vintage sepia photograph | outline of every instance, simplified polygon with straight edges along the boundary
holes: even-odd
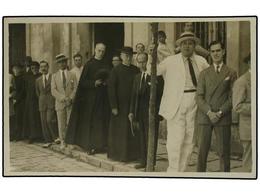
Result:
[[[150,177],[255,179],[257,175],[257,65],[257,16],[236,17],[89,17],[6,16],[3,20],[3,164],[3,176],[86,176],[119,177]]]

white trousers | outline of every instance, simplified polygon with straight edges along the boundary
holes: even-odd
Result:
[[[167,120],[167,144],[166,144],[168,155],[169,166],[166,172],[183,172],[186,168],[192,152],[193,146],[193,139],[195,116],[197,108],[195,98],[196,92],[192,92],[190,93],[184,93],[184,94],[179,107],[175,115],[171,120]]]
[[[65,107],[65,108],[61,110],[57,110],[58,126],[59,133],[59,137],[62,143],[63,141],[64,143],[65,135],[66,137],[67,128],[71,112],[72,108],[72,106],[69,106]]]

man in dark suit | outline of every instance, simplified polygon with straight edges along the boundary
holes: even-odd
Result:
[[[40,68],[42,75],[42,76],[37,79],[36,82],[36,93],[38,97],[39,101],[39,108],[41,120],[42,130],[45,143],[42,147],[47,147],[56,139],[57,139],[57,132],[56,134],[57,128],[57,120],[55,110],[55,100],[51,93],[51,82],[52,76],[48,71],[49,67],[48,62],[44,61],[40,61]]]
[[[148,139],[149,121],[149,111],[150,89],[150,75],[146,73],[147,67],[148,55],[145,53],[141,53],[136,56],[137,64],[141,71],[141,73],[137,74],[134,78],[133,86],[132,91],[130,108],[129,119],[132,124],[135,122],[137,123],[139,127],[136,133],[132,128],[134,135],[139,137],[140,151],[140,158],[141,156],[140,164],[135,165],[135,168],[143,168],[146,166],[147,152]],[[159,113],[159,107],[161,99],[163,87],[163,80],[161,76],[157,78],[157,87],[156,110],[156,120],[155,143],[155,156],[154,163],[155,165],[158,136],[159,118],[158,111]]]
[[[223,63],[223,59],[225,54],[225,50],[223,44],[217,41],[213,41],[209,46],[210,53],[213,63],[212,65],[200,73],[197,89],[197,94],[198,116],[197,116],[199,132],[198,143],[199,148],[197,170],[199,172],[205,172],[207,165],[207,158],[211,143],[212,132],[213,128],[216,136],[217,146],[220,161],[220,172],[230,172],[230,147],[231,125],[231,116],[232,104],[231,100],[232,86],[236,78],[236,73],[229,67]]]

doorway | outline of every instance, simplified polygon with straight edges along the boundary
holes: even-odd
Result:
[[[25,59],[26,53],[26,33],[25,28],[26,30],[25,24],[9,24],[9,70],[11,70],[12,66],[16,64],[22,63]]]
[[[105,58],[111,62],[112,56],[116,53],[118,53],[120,49],[124,46],[124,23],[95,23],[94,26],[94,42],[95,44],[101,42],[105,44],[106,46],[106,51]]]

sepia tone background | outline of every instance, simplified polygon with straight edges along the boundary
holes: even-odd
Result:
[[[133,47],[135,50],[135,45],[140,42],[144,44],[146,48],[152,43],[151,23],[133,22],[127,22],[123,23],[29,23],[9,24],[9,61],[10,59],[9,70],[15,64],[24,61],[25,56],[32,56],[32,59],[37,61],[46,60],[50,63],[50,72],[54,72],[58,70],[55,60],[56,54],[63,53],[69,57],[68,65],[73,68],[72,58],[74,54],[78,52],[83,55],[83,61],[85,62],[93,55],[95,43],[102,42],[107,45],[106,57],[110,59],[114,53],[125,45]],[[200,38],[202,46],[207,49],[209,43],[214,40],[220,40],[226,45],[226,64],[236,70],[239,76],[243,74],[248,68],[243,60],[248,54],[250,50],[250,21],[219,21],[217,22],[194,22],[194,29],[196,36]],[[176,40],[183,31],[184,22],[159,22],[159,30],[165,31],[169,48],[173,51],[175,46],[174,44]],[[242,147],[239,142],[237,126],[233,126],[232,133],[232,153],[239,156],[242,156]],[[166,130],[165,123],[161,123],[160,134],[160,138],[166,139]],[[215,149],[215,140],[213,136],[212,143],[212,148]],[[234,116],[234,123],[236,123],[236,116]]]
[[[69,65],[72,66],[72,57],[76,52],[80,52],[84,57],[84,62],[92,55],[95,43],[100,42],[104,42],[107,46],[107,57],[111,57],[112,53],[124,45],[131,46],[135,49],[135,45],[140,42],[147,47],[152,41],[151,27],[149,23],[134,23],[129,22],[125,23],[45,23],[9,24],[9,31],[10,35],[9,40],[10,45],[9,52],[10,65],[23,61],[26,55],[32,56],[33,60],[39,61],[43,59],[47,60],[50,64],[50,71],[55,72],[58,67],[54,64],[55,55],[62,52],[69,57]],[[226,63],[231,67],[237,71],[239,75],[243,74],[247,68],[243,62],[243,60],[250,51],[250,21],[228,21],[226,22],[195,22],[195,34],[201,39],[201,43],[204,48],[207,48],[209,42],[213,40],[221,40],[225,43],[227,51],[226,58]],[[173,52],[175,41],[183,30],[184,23],[180,22],[171,23],[159,22],[159,30],[165,31],[167,36],[167,43]]]

